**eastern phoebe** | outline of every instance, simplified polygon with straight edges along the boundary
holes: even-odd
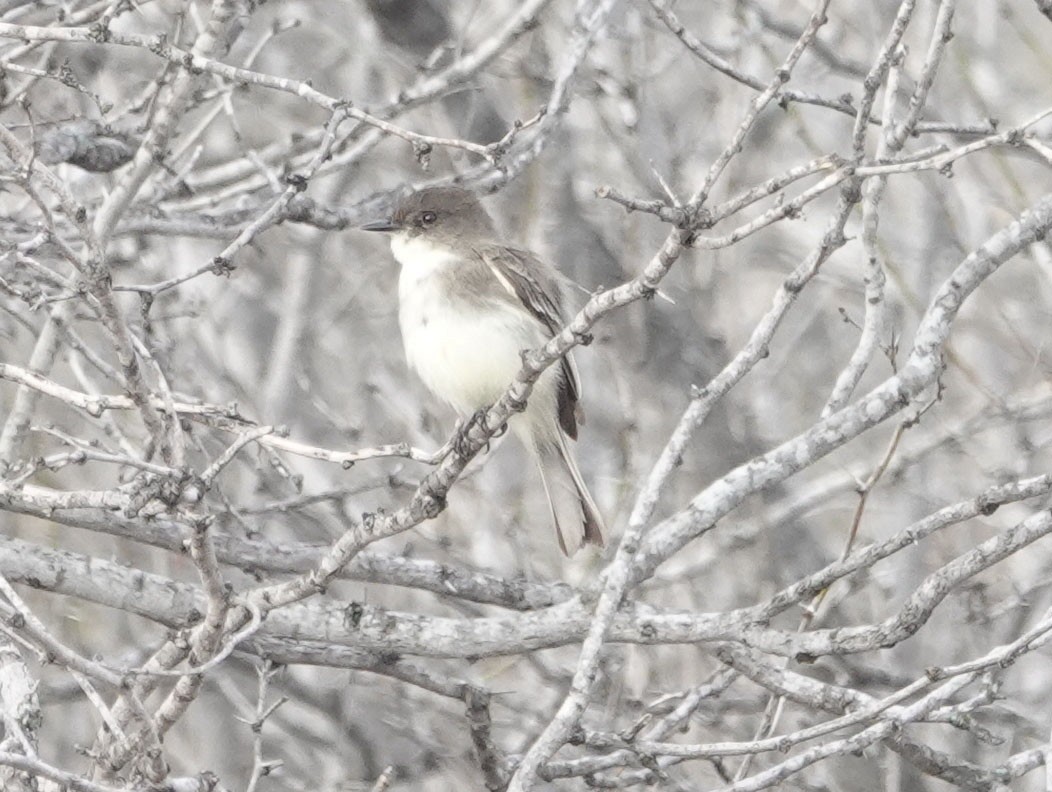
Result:
[[[499,242],[490,217],[473,194],[461,188],[447,187],[420,190],[399,201],[389,219],[364,226],[364,230],[391,232],[391,250],[401,266],[399,285],[399,319],[407,360],[431,391],[466,417],[495,403],[511,385],[521,367],[521,351],[541,347],[563,326],[558,273],[531,253]],[[579,405],[580,381],[570,354],[544,371],[536,382],[523,413],[512,416],[508,425],[537,461],[560,547],[567,556],[586,543],[603,546],[603,520],[583,481],[566,438],[576,439],[578,422],[584,422]]]

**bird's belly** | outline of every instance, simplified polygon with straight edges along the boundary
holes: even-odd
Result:
[[[399,316],[407,360],[430,390],[462,414],[467,414],[496,401],[510,386],[521,367],[520,351],[541,345],[545,340],[539,326],[525,313],[499,303],[481,306],[453,301],[437,290],[416,288],[401,295]]]

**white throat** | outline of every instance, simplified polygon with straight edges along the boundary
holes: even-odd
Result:
[[[416,278],[425,277],[451,265],[456,261],[457,255],[446,246],[438,245],[420,237],[411,237],[403,233],[397,233],[391,237],[391,249],[394,256],[403,268],[403,278],[407,271],[412,272]]]

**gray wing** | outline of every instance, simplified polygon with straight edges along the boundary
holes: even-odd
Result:
[[[562,304],[557,273],[530,252],[517,249],[494,245],[481,247],[478,252],[502,286],[548,329],[550,335],[554,336],[563,325]],[[562,359],[561,364],[564,376],[560,378],[558,397],[559,422],[566,434],[576,440],[578,422],[583,423],[583,416],[579,408],[580,382],[576,366],[569,352]]]

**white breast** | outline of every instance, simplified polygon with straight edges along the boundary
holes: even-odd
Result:
[[[511,304],[495,301],[482,308],[458,298],[446,275],[460,263],[455,255],[441,248],[397,235],[392,240],[392,251],[401,264],[399,284],[399,319],[407,360],[431,391],[463,414],[468,414],[497,400],[510,385],[521,366],[520,350],[539,347],[546,339],[538,322]]]

